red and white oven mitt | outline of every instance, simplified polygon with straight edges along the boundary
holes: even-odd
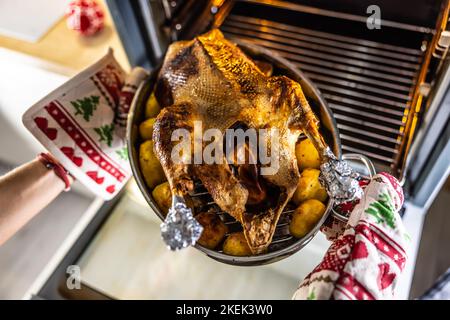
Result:
[[[125,138],[127,114],[129,110],[131,101],[139,83],[149,74],[143,68],[136,68],[128,76],[114,58],[112,49],[99,61],[77,75],[31,107],[23,116],[23,122],[25,126],[41,143],[72,175],[94,193],[106,200],[113,198],[125,184],[132,174],[129,165],[127,148]]]
[[[337,232],[338,222],[331,228],[323,230],[330,232],[329,236],[335,239],[321,262],[301,283],[292,299],[333,299],[356,300],[392,299],[398,278],[404,267],[407,259],[406,248],[410,240],[405,230],[398,212],[401,208],[404,200],[402,189],[395,178],[385,173],[381,173],[374,176],[364,191],[364,196],[354,208],[347,223],[341,232]]]

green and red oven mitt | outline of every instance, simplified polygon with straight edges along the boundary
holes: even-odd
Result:
[[[349,221],[345,224],[336,220],[332,221],[330,226],[322,228],[329,239],[335,239],[321,262],[301,283],[294,295],[293,299],[327,299],[360,300],[393,299],[395,287],[399,277],[407,261],[407,248],[409,241],[409,237],[404,228],[399,212],[404,200],[402,189],[396,179],[387,173],[381,173],[374,176],[364,191],[364,196],[354,208],[350,215]]]
[[[48,151],[52,153],[71,174],[95,194],[107,200],[113,198],[125,184],[131,175],[125,138],[127,114],[134,94],[139,84],[148,74],[143,68],[137,68],[127,75],[114,58],[111,49],[102,59],[71,79],[66,83],[32,106],[23,116],[23,124],[39,141]]]

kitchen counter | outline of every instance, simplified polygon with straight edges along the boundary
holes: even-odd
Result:
[[[102,57],[106,52],[109,47],[113,48],[115,53],[116,58],[125,70],[129,70],[130,66],[126,55],[108,10],[104,1],[102,0],[97,2],[105,8],[105,28],[96,35],[89,37],[85,37],[80,35],[76,32],[67,28],[66,23],[66,19],[62,17],[40,41],[36,43],[32,43],[4,36],[0,36],[0,46],[12,50],[32,56],[58,65],[68,69],[74,74],[87,67]]]

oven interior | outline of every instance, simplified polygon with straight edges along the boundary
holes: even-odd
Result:
[[[418,0],[397,2],[387,1],[378,1],[373,9],[373,1],[312,1],[232,0],[140,0],[131,2],[130,15],[134,15],[136,27],[143,39],[145,50],[139,51],[134,43],[131,49],[124,43],[132,64],[145,64],[152,67],[160,61],[168,45],[173,41],[190,38],[212,27],[219,27],[227,37],[240,39],[267,48],[298,66],[318,87],[332,110],[337,121],[344,153],[360,153],[374,161],[378,171],[388,171],[404,182],[411,156],[410,149],[427,107],[427,97],[431,95],[437,78],[446,59],[450,32],[446,30],[448,17],[448,0]],[[113,17],[117,18],[115,11],[121,9],[118,1],[110,0],[109,4]],[[132,27],[120,28],[120,21],[115,20],[122,38],[133,31]],[[378,13],[382,23],[369,25],[368,18]],[[146,55],[146,61],[141,60]]]

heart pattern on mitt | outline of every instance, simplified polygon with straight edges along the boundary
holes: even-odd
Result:
[[[391,285],[397,274],[393,273],[389,273],[390,269],[390,267],[388,263],[382,263],[378,265],[379,271],[378,277],[377,280],[378,286],[380,290],[383,290]]]
[[[76,166],[81,167],[83,163],[83,159],[81,157],[75,156],[75,152],[74,148],[70,147],[62,147],[61,150]]]
[[[51,140],[53,141],[54,140],[57,138],[57,129],[55,128],[49,128],[48,125],[48,121],[46,118],[40,117],[36,117],[34,120],[39,129]]]

